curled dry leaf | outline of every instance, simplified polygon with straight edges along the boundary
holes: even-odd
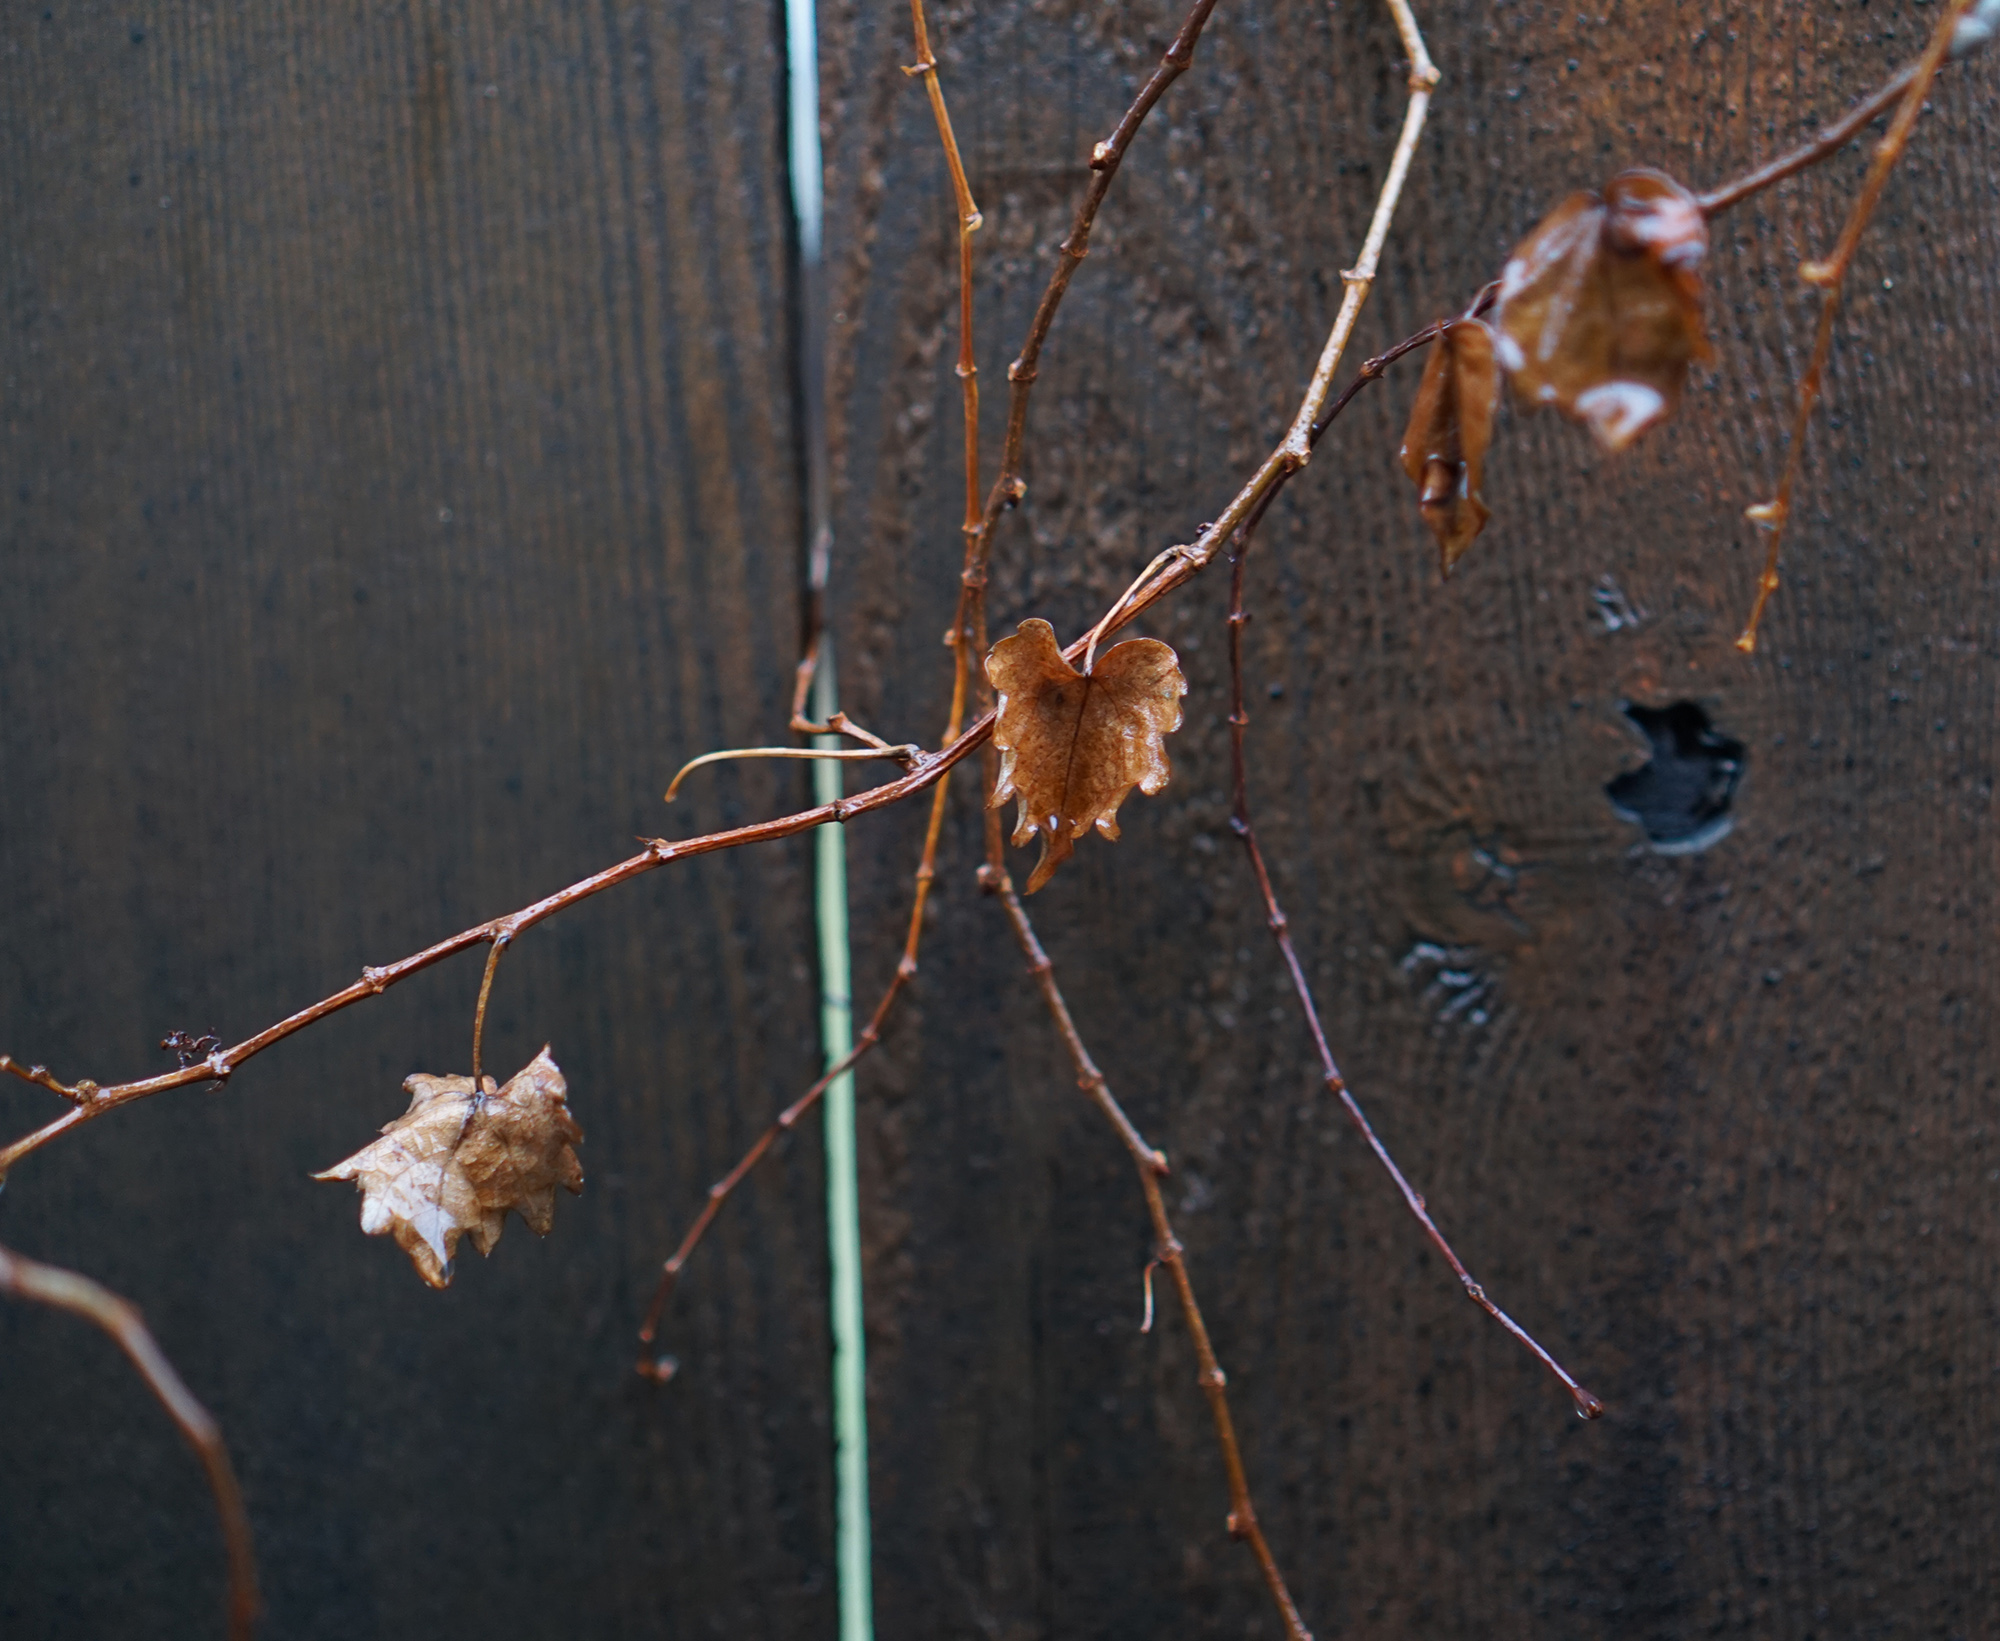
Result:
[[[1692,194],[1658,170],[1622,172],[1599,194],[1572,194],[1520,244],[1504,270],[1496,319],[1498,357],[1523,397],[1533,404],[1549,404],[1588,425],[1606,447],[1618,451],[1677,407],[1690,362],[1710,357],[1703,324],[1700,266],[1707,249],[1706,223]]]
[[[497,1089],[489,1076],[482,1091],[470,1077],[412,1074],[403,1085],[412,1098],[408,1112],[383,1127],[382,1137],[316,1179],[358,1180],[363,1196],[361,1226],[368,1235],[391,1233],[426,1282],[439,1289],[449,1285],[457,1242],[464,1235],[485,1255],[498,1243],[507,1210],[514,1209],[541,1236],[552,1228],[556,1185],[580,1193],[584,1175],[573,1147],[584,1137],[568,1110],[564,1078],[545,1047],[528,1066]]]
[[[1171,774],[1162,739],[1180,726],[1186,685],[1172,647],[1155,639],[1124,641],[1097,657],[1090,673],[1079,673],[1064,659],[1049,622],[1033,618],[993,646],[986,662],[986,673],[999,696],[993,741],[1003,754],[991,806],[1015,796],[1021,805],[1012,841],[1018,847],[1040,833],[1043,850],[1026,888],[1035,893],[1073,851],[1074,841],[1094,825],[1110,839],[1117,839],[1116,809],[1134,785],[1150,797],[1164,788]]]
[[[1499,380],[1492,333],[1477,319],[1463,319],[1443,327],[1430,351],[1400,452],[1403,468],[1420,490],[1420,512],[1439,543],[1442,572],[1448,576],[1491,516],[1480,495],[1484,456],[1490,441]]]

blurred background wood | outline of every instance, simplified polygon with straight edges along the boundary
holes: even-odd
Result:
[[[1593,1427],[1459,1296],[1321,1092],[1227,819],[1225,586],[1198,584],[1146,628],[1178,646],[1192,681],[1173,783],[1031,902],[1092,1048],[1177,1173],[1172,1187],[1274,1546],[1322,1636],[1982,1636],[1996,1629],[1996,1174],[1990,1030],[1996,320],[1993,65],[1948,75],[1859,260],[1781,593],[1755,661],[1731,650],[1761,550],[1739,514],[1769,486],[1813,316],[1790,265],[1833,235],[1860,152],[1723,219],[1710,266],[1717,360],[1672,424],[1615,465],[1553,419],[1506,414],[1488,468],[1494,523],[1447,585],[1393,458],[1415,370],[1364,396],[1268,520],[1250,574],[1253,792],[1281,891],[1349,1077],[1477,1275],[1611,1404]],[[24,9],[4,24],[5,562],[0,622],[0,1048],[101,1080],[156,1068],[167,1029],[247,1031],[377,963],[619,856],[683,756],[774,736],[795,644],[798,502],[778,15],[674,2],[619,10],[439,4],[170,16]],[[587,1193],[432,1296],[338,1189],[305,1181],[397,1112],[407,1071],[460,1069],[478,969],[469,958],[277,1049],[228,1085],[137,1107],[24,1165],[0,1201],[0,1238],[128,1293],[226,1427],[257,1525],[274,1636],[828,1634],[831,1538],[817,1145],[794,1144],[731,1210],[691,1271],[666,1341],[684,1373],[662,1393],[629,1374],[642,1289],[702,1191],[815,1061],[806,850],[793,846],[666,871],[530,936],[500,969],[489,1055],[516,1065],[551,1040],[586,1130]],[[922,976],[862,1087],[879,1623],[884,1637],[1273,1634],[1246,1558],[1222,1536],[1222,1478],[1177,1321],[1137,1334],[1145,1229],[1124,1159],[1076,1094],[996,915],[970,884],[978,816],[958,797]],[[1029,499],[997,539],[995,633],[1034,613],[1072,635],[1160,545],[1187,538],[1282,427],[1339,295],[1403,107],[1394,31],[1364,0],[1227,4],[1127,162],[1050,346],[1030,430]],[[1357,346],[1369,352],[1462,302],[1561,194],[1642,161],[1708,184],[1778,150],[1916,50],[1934,7],[1453,4],[1421,17],[1445,83]],[[959,537],[950,196],[898,7],[845,3],[823,21],[840,634],[849,707],[892,738],[936,736]],[[0,1309],[0,1625],[9,1636],[209,1634],[221,1567],[195,1467],[106,1345],[62,1318]],[[938,53],[982,208],[980,356],[990,419],[1089,153],[1158,56],[1177,10],[1020,1],[933,11]],[[1747,751],[1729,837],[1691,857],[1654,854],[1602,789],[1646,757],[1624,702],[1695,702]],[[891,971],[922,817],[914,809],[853,828],[863,1004]],[[736,765],[689,791],[675,831],[789,807],[804,779]],[[10,1132],[54,1103],[0,1089]]]

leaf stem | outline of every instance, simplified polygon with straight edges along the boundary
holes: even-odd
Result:
[[[475,1090],[483,1091],[482,1068],[483,1035],[491,990],[502,953],[512,939],[511,933],[497,932],[492,938],[476,1004],[472,1038],[471,1075]]]

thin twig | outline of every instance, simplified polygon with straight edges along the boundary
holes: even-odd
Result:
[[[924,80],[953,187],[958,254],[959,344],[956,372],[962,384],[963,428],[965,568],[962,572],[956,613],[949,637],[954,653],[954,683],[945,741],[955,738],[963,723],[972,664],[987,649],[982,581],[975,583],[970,574],[981,558],[980,419],[975,345],[972,235],[984,221],[973,197],[952,126],[929,37],[923,0],[910,0],[917,61],[903,72]]]
[[[1311,455],[1310,433],[1329,392],[1335,372],[1375,278],[1381,252],[1425,121],[1431,96],[1441,77],[1428,54],[1407,0],[1387,0],[1409,60],[1408,86],[1410,94],[1405,120],[1356,266],[1342,271],[1343,300],[1312,377],[1305,398],[1280,449],[1281,459],[1302,467]]]
[[[249,1641],[258,1609],[257,1574],[249,1524],[228,1452],[215,1420],[189,1390],[151,1334],[136,1306],[87,1277],[0,1248],[0,1292],[70,1312],[97,1325],[120,1347],[197,1454],[212,1491],[223,1537],[228,1573],[227,1632],[232,1641]]]
[[[891,982],[850,1052],[828,1070],[770,1123],[729,1172],[709,1188],[704,1207],[666,1263],[638,1335],[642,1343],[651,1344],[681,1272],[731,1194],[781,1136],[796,1126],[814,1107],[831,1084],[848,1071],[880,1041],[883,1026],[901,991],[917,970],[916,949],[921,930],[921,903],[913,920],[902,959]],[[644,1376],[655,1376],[652,1365],[642,1359],[637,1370]],[[928,890],[929,879],[922,880],[922,888]]]
[[[1340,1101],[1415,1218],[1459,1280],[1467,1296],[1524,1345],[1567,1390],[1580,1416],[1591,1420],[1602,1415],[1603,1402],[1583,1387],[1537,1340],[1492,1301],[1482,1284],[1474,1279],[1429,1214],[1425,1198],[1413,1188],[1376,1133],[1340,1071],[1330,1049],[1304,970],[1291,938],[1287,918],[1278,901],[1254,829],[1248,796],[1245,745],[1248,722],[1243,683],[1242,632],[1249,618],[1244,608],[1244,565],[1254,524],[1246,524],[1234,543],[1228,628],[1232,686],[1231,737],[1233,804],[1231,827],[1244,843],[1264,903],[1268,925],[1279,948],[1321,1063],[1324,1084]]]
[[[1780,584],[1778,564],[1812,413],[1817,402],[1830,352],[1844,277],[1890,173],[1903,152],[1922,109],[1932,81],[1951,46],[1956,27],[1973,0],[1953,0],[1944,10],[1923,55],[1908,74],[1900,105],[1879,146],[1830,258],[1800,264],[1801,278],[1824,291],[1811,359],[1801,381],[1790,443],[1775,499],[1749,508],[1745,516],[1769,529],[1765,563],[1750,617],[1734,644],[1745,655],[1755,651],[1758,628],[1770,599]]]
[[[1091,180],[1066,236],[1019,353],[1009,368],[1009,409],[1000,467],[982,512],[977,586],[984,584],[993,528],[1001,512],[1014,505],[1025,492],[1021,468],[1027,413],[1042,349],[1074,273],[1088,253],[1090,235],[1098,211],[1141,124],[1172,82],[1185,72],[1216,0],[1196,0],[1166,53],[1108,138],[1096,144],[1090,158]]]
[[[676,773],[664,795],[664,802],[675,803],[680,783],[695,769],[725,761],[742,760],[771,760],[868,761],[891,758],[910,768],[922,753],[922,748],[912,743],[903,745],[873,744],[873,737],[869,737],[871,744],[855,749],[764,747],[719,750],[692,759]],[[843,724],[842,728],[812,726],[811,732],[830,734],[843,732],[856,733],[851,726]]]
[[[1292,1599],[1256,1515],[1226,1395],[1226,1378],[1219,1364],[1187,1271],[1184,1252],[1168,1218],[1158,1179],[1169,1171],[1165,1157],[1145,1140],[1122,1109],[1079,1035],[1046,955],[1007,874],[982,867],[981,884],[998,897],[1037,986],[1076,1069],[1079,1085],[1116,1130],[1135,1166],[1155,1239],[1155,1262],[1169,1270],[1198,1359],[1200,1384],[1208,1401],[1224,1463],[1230,1499],[1227,1531],[1248,1543],[1291,1641],[1310,1641],[1310,1635]],[[1150,1319],[1150,1266],[1148,1273],[1148,1323]]]
[[[1918,67],[1909,63],[1837,121],[1821,131],[1815,137],[1779,158],[1697,197],[1696,203],[1704,215],[1712,218],[1773,185],[1828,158],[1846,146],[1865,127],[1892,107],[1908,88]]]

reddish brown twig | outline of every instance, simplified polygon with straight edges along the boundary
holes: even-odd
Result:
[[[1896,104],[1918,71],[1915,63],[1905,66],[1840,119],[1791,152],[1696,197],[1704,216],[1714,217],[1755,194],[1832,156],[1856,137],[1861,130]]]
[[[1042,349],[1075,271],[1088,254],[1090,234],[1098,211],[1140,126],[1174,80],[1186,71],[1216,0],[1196,0],[1162,59],[1107,139],[1096,144],[1090,157],[1091,179],[1065,239],[1059,245],[1057,261],[1017,356],[1008,369],[1009,409],[999,470],[983,509],[978,537],[982,554],[974,584],[983,587],[993,528],[1001,512],[1015,504],[1025,492],[1021,466],[1028,407]]]
[[[959,344],[956,373],[961,382],[963,402],[964,515],[962,527],[966,563],[949,640],[954,652],[954,685],[946,738],[947,745],[962,727],[973,659],[984,655],[986,647],[982,586],[969,577],[980,556],[981,526],[979,400],[975,346],[972,236],[982,223],[955,138],[929,37],[923,0],[909,0],[917,62],[903,71],[924,80],[953,187],[958,258],[959,310]]]
[[[257,1574],[249,1524],[228,1452],[215,1420],[188,1389],[151,1334],[136,1306],[87,1277],[0,1248],[0,1293],[64,1310],[96,1324],[120,1347],[196,1453],[211,1487],[223,1537],[228,1573],[227,1633],[234,1641],[248,1641],[258,1611]]]
[[[1217,1358],[1187,1270],[1184,1249],[1175,1236],[1158,1182],[1169,1170],[1165,1156],[1144,1139],[1121,1107],[1081,1039],[1053,973],[1053,965],[1039,941],[1007,874],[982,866],[980,884],[999,899],[1037,987],[1075,1067],[1080,1087],[1111,1124],[1134,1163],[1155,1239],[1154,1263],[1170,1272],[1197,1357],[1200,1384],[1207,1398],[1225,1468],[1230,1502],[1227,1530],[1249,1545],[1291,1641],[1310,1641],[1310,1634],[1298,1612],[1256,1515],[1226,1393],[1226,1378]],[[1151,1319],[1150,1265],[1147,1272],[1147,1324]]]
[[[918,955],[927,900],[935,874],[935,860],[942,821],[944,785],[939,783],[916,876],[912,910],[902,955],[892,979],[850,1051],[777,1116],[724,1177],[710,1186],[703,1208],[665,1265],[638,1334],[642,1344],[651,1344],[683,1270],[725,1202],[779,1138],[807,1115],[836,1079],[850,1070],[879,1043],[884,1026],[901,992],[918,971]],[[642,1357],[637,1366],[640,1375],[663,1380],[672,1375],[671,1359]]]
[[[1765,562],[1752,611],[1735,647],[1745,654],[1755,651],[1757,632],[1769,600],[1780,584],[1778,564],[1811,416],[1817,402],[1830,353],[1842,282],[1891,170],[1904,151],[1934,77],[1951,46],[1957,25],[1973,0],[1952,0],[1941,16],[1924,54],[1909,72],[1898,110],[1879,146],[1832,254],[1826,260],[1801,263],[1801,278],[1824,291],[1812,355],[1800,385],[1790,444],[1775,498],[1747,509],[1746,516],[1770,530]]]
[[[1243,684],[1242,633],[1249,618],[1244,608],[1244,567],[1255,519],[1237,534],[1232,555],[1231,603],[1227,617],[1232,687],[1231,734],[1233,808],[1231,826],[1245,846],[1264,904],[1268,925],[1279,948],[1309,1032],[1321,1062],[1324,1084],[1337,1098],[1402,1197],[1408,1209],[1455,1274],[1468,1297],[1522,1343],[1567,1390],[1580,1416],[1593,1420],[1603,1413],[1603,1402],[1582,1386],[1536,1339],[1493,1302],[1482,1285],[1473,1278],[1431,1216],[1424,1196],[1413,1188],[1374,1129],[1340,1071],[1328,1043],[1310,987],[1290,935],[1288,920],[1278,901],[1255,832],[1248,795],[1245,745],[1248,723]]]

